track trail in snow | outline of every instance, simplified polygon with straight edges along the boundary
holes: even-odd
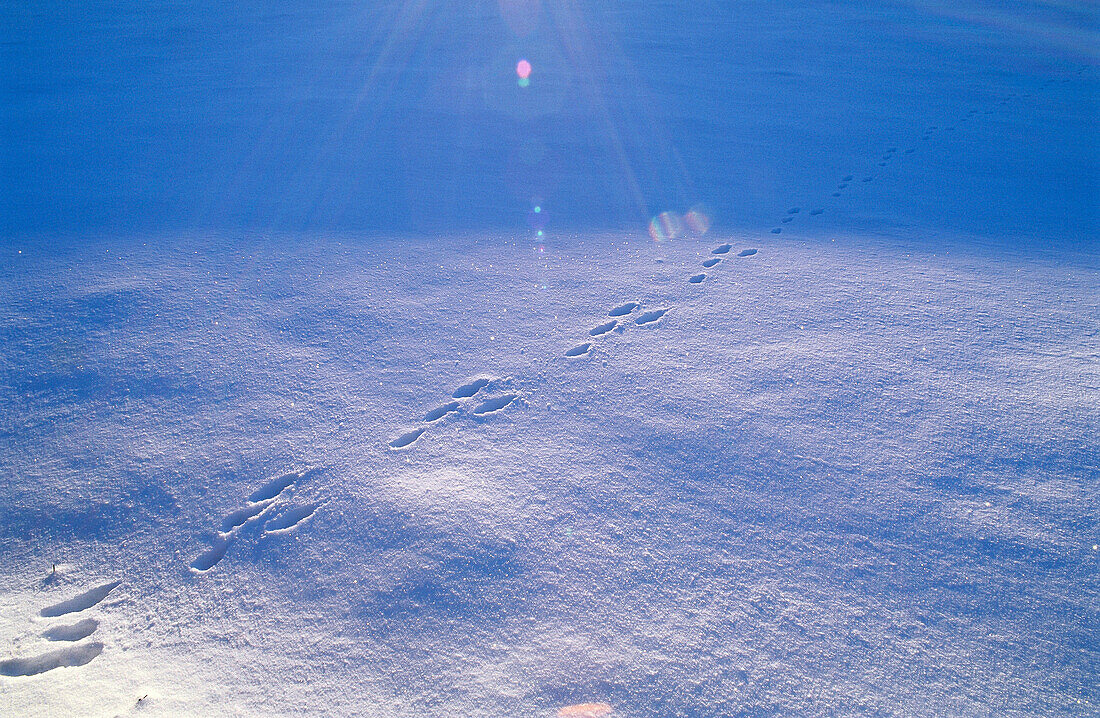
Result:
[[[841,176],[830,196],[834,200],[854,191],[860,185],[873,182],[877,177],[871,170],[862,173],[854,171]],[[769,231],[773,234],[781,234],[784,227],[802,217],[811,218],[818,217],[825,213],[828,202],[824,200],[805,213],[802,205],[791,206],[779,220],[778,224]],[[885,172],[899,157],[914,155],[918,147],[914,144],[899,152],[899,145],[888,145],[871,164]],[[711,249],[711,257],[701,263],[704,269],[714,269],[721,266],[733,249],[733,244],[721,243]],[[986,115],[994,114],[996,106],[1005,106],[1015,99],[1024,99],[1032,97],[1032,93],[1011,93],[1001,97],[985,110]],[[977,109],[971,109],[956,121],[943,127],[942,133],[954,133],[959,125],[973,121],[981,112]],[[645,312],[636,322],[639,326],[655,322],[671,308]],[[579,346],[569,350],[564,354],[568,357],[586,356],[592,353],[593,345],[584,343],[582,353]],[[941,130],[939,125],[929,125],[920,134],[921,141],[928,142]],[[702,285],[708,276],[704,271],[689,275],[687,282],[692,285]],[[737,258],[753,257],[760,251],[756,248],[746,248],[736,253]],[[622,307],[630,307],[628,313],[639,307],[638,303],[631,302]],[[1039,89],[1048,88],[1056,82],[1052,79],[1045,82]],[[617,309],[611,311],[610,316],[622,316]],[[1085,72],[1088,68],[1081,68],[1078,74]],[[861,181],[853,185],[858,175]],[[1064,78],[1062,82],[1067,83],[1070,78]],[[589,333],[596,337],[596,330]]]
[[[457,388],[452,394],[452,400],[424,414],[423,424],[404,431],[387,443],[392,450],[409,449],[435,425],[465,416],[474,418],[490,416],[519,403],[520,395],[515,392],[503,393],[471,408],[463,403],[482,392],[504,391],[503,384],[511,383],[482,375]],[[792,204],[769,232],[777,235],[782,233],[784,227],[800,220],[810,221],[826,213],[831,203],[874,181],[878,175],[917,153],[919,142],[893,143],[875,152],[864,168],[856,168],[840,177],[829,197],[810,203]],[[631,300],[615,305],[589,329],[582,341],[565,349],[562,356],[568,361],[577,361],[595,355],[602,345],[629,329],[659,327],[663,318],[675,307],[643,308],[639,301]],[[944,126],[928,124],[920,134],[920,142],[928,142],[938,133],[951,134],[959,125],[974,121],[983,111],[972,108],[963,116]],[[704,270],[718,270],[728,263],[734,245],[724,241],[711,249],[711,256],[701,263]],[[985,108],[984,115],[990,115],[1013,100],[1033,97],[1031,93],[1011,93],[995,100]],[[688,284],[700,289],[708,285],[709,273],[695,271],[685,279]],[[745,259],[759,255],[759,248],[747,247],[731,255],[737,259]],[[1039,88],[1044,89],[1055,83],[1051,78]]]
[[[104,652],[105,644],[99,640],[102,618],[87,615],[111,607],[104,604],[124,582],[115,580],[91,587],[39,610],[39,616],[47,622],[39,636],[59,647],[0,660],[0,676],[19,679],[43,674],[60,668],[87,666]],[[192,573],[203,576],[217,566],[236,542],[251,534],[261,541],[270,537],[291,534],[310,522],[324,502],[294,502],[295,489],[315,472],[311,469],[287,473],[271,479],[248,496],[241,506],[222,517],[215,527],[213,544],[190,563]],[[855,167],[827,184],[820,196],[793,203],[765,231],[776,235],[827,213],[840,201],[901,167],[936,137],[952,137],[963,125],[971,125],[1014,103],[1035,97],[1033,92],[1013,92],[947,123],[929,124],[911,142],[890,144],[870,154],[865,167]],[[482,422],[524,405],[523,396],[510,379],[475,374],[423,414],[418,425],[393,438],[387,445],[394,450],[410,449],[435,426],[464,419]],[[565,359],[581,363],[627,331],[658,330],[678,305],[647,307],[633,300],[614,305],[602,316],[592,318],[591,328],[562,353]],[[754,261],[761,250],[752,246],[735,251],[732,243],[721,243],[711,249],[710,256],[701,262],[702,272],[693,267],[684,280],[695,297],[715,283],[722,272],[731,271],[737,260]],[[603,715],[612,709],[603,703],[571,706],[558,711],[560,716]],[[1038,92],[1059,82],[1050,79],[1038,88]]]
[[[99,621],[93,618],[84,618],[74,623],[60,623],[50,626],[40,636],[51,642],[74,644],[28,656],[11,658],[0,662],[0,676],[16,677],[33,676],[62,667],[82,666],[90,662],[102,653],[105,644],[97,641],[80,642],[96,633],[99,627]],[[115,580],[86,590],[68,599],[41,609],[39,615],[44,618],[60,618],[87,611],[101,604],[123,581]]]

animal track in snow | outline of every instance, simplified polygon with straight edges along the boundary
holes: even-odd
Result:
[[[450,413],[458,411],[460,405],[458,401],[453,401],[445,404],[430,411],[424,416],[424,421],[433,422],[438,420]]]
[[[691,276],[688,281],[694,284],[698,284],[704,281],[706,275],[702,273]]]
[[[312,470],[302,470],[281,475],[269,481],[250,495],[244,506],[228,513],[221,523],[221,529],[215,537],[211,547],[196,558],[191,564],[191,569],[197,573],[206,573],[220,562],[241,531],[250,525],[261,520],[278,507],[279,501],[287,490],[312,472]]]
[[[85,665],[101,654],[104,647],[102,643],[92,642],[59,649],[28,658],[18,658],[0,661],[0,675],[13,677],[38,675],[47,671],[62,667],[72,667]]]
[[[712,254],[719,255],[728,253],[732,247],[732,244],[725,243],[716,247],[712,250]]]
[[[771,229],[771,233],[776,234],[780,234],[783,230],[779,227],[778,227]]]
[[[89,636],[97,630],[99,623],[94,619],[88,618],[74,624],[58,626],[48,629],[41,634],[48,640],[57,641],[76,642]]]
[[[497,379],[487,376],[482,376],[471,380],[455,389],[451,396],[456,401],[449,401],[429,411],[424,415],[423,420],[430,425],[440,422],[449,415],[463,413],[477,417],[494,412],[490,410],[479,412],[480,408],[496,400],[490,399],[483,401],[472,411],[463,408],[464,400],[472,398],[482,393],[487,387],[491,387]],[[431,426],[421,426],[401,434],[387,443],[391,449],[403,449],[412,445],[426,433]],[[598,330],[609,331],[617,325],[617,319],[601,325],[590,332],[593,336],[598,336]],[[580,356],[571,353],[574,349],[566,353],[567,356]],[[264,535],[278,532],[268,531]]]
[[[483,377],[474,380],[457,388],[452,394],[452,398],[457,399],[469,398],[475,395],[489,384],[491,380]]]
[[[613,330],[618,324],[618,320],[613,320],[600,324],[589,331],[589,336],[601,336]]]
[[[292,472],[285,474],[270,481],[248,497],[248,502],[260,502],[276,498],[284,491],[306,475],[307,471],[300,472]]]
[[[26,658],[12,658],[0,662],[0,675],[12,677],[33,676],[61,667],[70,667],[86,665],[103,651],[103,643],[91,642],[64,647]],[[64,601],[48,606],[40,611],[41,616],[49,618],[67,615],[87,610],[101,603],[122,581],[118,580],[97,586]],[[41,635],[49,641],[77,643],[95,633],[100,623],[92,618],[86,618],[75,623],[55,626],[45,630]]]
[[[627,302],[612,309],[608,312],[608,316],[613,317],[622,317],[630,314],[640,306],[637,302]]]
[[[743,250],[737,254],[738,257],[746,257],[754,255],[758,253],[758,249],[753,248]]]
[[[301,505],[291,506],[265,523],[263,535],[280,535],[289,533],[313,516],[320,505],[316,503]]]
[[[55,617],[85,610],[98,604],[105,599],[109,593],[123,582],[118,580],[98,586],[67,600],[42,609],[39,614],[44,617]]]
[[[426,427],[421,427],[405,433],[388,442],[390,447],[396,449],[405,448],[413,443],[424,434],[427,429]]]
[[[220,535],[215,538],[212,547],[203,553],[192,562],[191,567],[194,570],[201,573],[210,570],[222,560],[232,542],[232,537]]]
[[[574,358],[587,355],[592,347],[592,343],[584,343],[565,351],[565,357]],[[478,413],[476,409],[474,413]]]
[[[497,397],[486,399],[473,409],[472,413],[477,416],[483,416],[497,412],[503,409],[512,403],[519,395],[514,393],[510,393]]]
[[[716,265],[722,261],[722,257],[713,257],[702,262],[702,266],[705,268],[710,268]]]
[[[640,326],[651,324],[657,321],[669,311],[666,307],[665,309],[654,310],[648,311],[640,315],[635,321],[636,324]]]

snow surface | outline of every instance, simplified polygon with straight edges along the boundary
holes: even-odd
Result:
[[[187,3],[158,9],[163,26],[135,12],[89,22],[81,44],[117,37],[122,53],[89,66],[87,96],[65,83],[86,45],[60,56],[49,50],[69,34],[30,33],[29,27],[79,28],[78,19],[19,11],[4,52],[43,60],[46,71],[21,62],[6,98],[5,229],[0,266],[0,716],[115,715],[612,716],[930,715],[1014,716],[1094,715],[1100,708],[1100,263],[1096,219],[1095,19],[1088,5],[887,3],[859,8],[830,3],[709,5],[693,21],[642,31],[635,15],[547,2],[544,10],[607,32],[642,84],[592,84],[576,103],[557,85],[509,114],[506,96],[486,92],[477,111],[442,91],[414,95],[386,70],[370,76],[395,108],[440,103],[398,137],[384,124],[377,147],[397,153],[411,134],[470,118],[470,144],[433,166],[434,137],[392,178],[375,155],[352,168],[334,148],[302,178],[308,147],[277,143],[294,121],[234,150],[253,160],[219,165],[255,118],[233,103],[258,88],[261,104],[311,85],[328,111],[347,102],[335,79],[297,76],[344,60],[314,23],[323,10],[273,4],[255,25],[296,30],[285,58],[219,93],[210,89],[245,57],[277,57],[276,47],[228,45],[170,24],[182,13],[203,28],[214,22]],[[554,166],[545,229],[486,227],[529,202],[510,193],[495,136],[542,123],[561,130],[537,151],[562,161],[588,146],[590,162]],[[178,87],[154,70],[130,70],[127,53],[212,72],[163,71],[194,94],[192,111],[149,119]],[[641,221],[614,229],[639,200],[678,235],[655,243]],[[397,19],[458,53],[435,33],[453,7]],[[405,55],[412,75],[431,69],[422,46],[389,43],[383,57]],[[642,119],[672,135],[645,159]],[[79,97],[112,110],[97,120],[60,101]],[[125,44],[143,27],[182,46]],[[463,35],[498,6],[480,5],[455,30]],[[676,18],[679,3],[652,3],[648,20]],[[169,138],[199,142],[189,165]],[[453,221],[448,231],[415,231],[417,221]],[[590,52],[597,42],[558,59],[568,69]],[[620,128],[619,143],[577,127]],[[88,145],[59,141],[93,125]],[[258,80],[265,72],[289,81],[277,91]],[[647,105],[637,86],[676,103]],[[203,220],[178,209],[203,199]],[[484,51],[514,61],[515,45]],[[323,227],[296,232],[307,213]],[[533,59],[532,90],[546,65]],[[308,45],[311,64],[291,62]]]

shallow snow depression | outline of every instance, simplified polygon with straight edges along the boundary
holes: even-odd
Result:
[[[949,714],[1070,713],[1096,701],[1096,539],[1098,286],[1095,255],[1015,252],[968,243],[820,237],[795,241],[766,234],[661,243],[619,234],[574,236],[542,252],[502,236],[364,243],[346,237],[255,241],[93,242],[65,252],[9,251],[3,310],[3,502],[0,684],[4,714],[113,714],[138,708],[173,714],[568,715],[606,708],[621,716],[900,712]]]

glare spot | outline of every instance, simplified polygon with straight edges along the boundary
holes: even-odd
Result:
[[[703,235],[710,229],[712,222],[710,216],[706,213],[705,208],[701,205],[694,205],[684,216],[684,220],[693,233],[699,235]]]
[[[530,78],[520,78],[517,83],[519,87],[524,88],[528,87],[530,84]]]
[[[676,238],[683,233],[683,225],[679,216],[675,213],[666,211],[661,213],[650,221],[649,226],[649,233],[652,239],[657,242],[661,242]]]
[[[525,59],[518,60],[516,67],[516,75],[522,80],[529,79],[532,69],[530,62]]]
[[[536,197],[532,197],[527,216],[528,226],[533,230],[537,232],[540,237],[547,224],[547,215],[542,205],[542,198]]]

